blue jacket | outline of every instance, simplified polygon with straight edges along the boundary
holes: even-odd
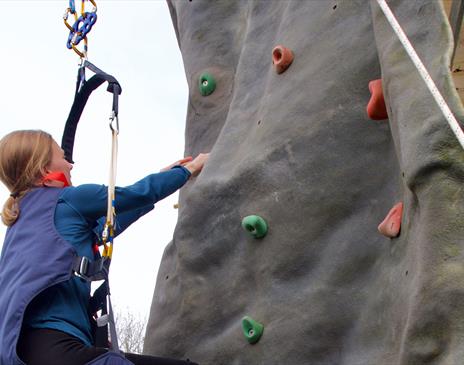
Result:
[[[7,230],[0,260],[0,365],[24,365],[15,352],[27,306],[48,288],[61,283],[66,284],[73,275],[72,267],[78,254],[75,247],[68,240],[74,237],[57,231],[55,217],[58,200],[66,189],[54,188],[38,188],[29,192],[20,202],[20,216],[13,226]],[[152,209],[153,204],[176,191],[187,181],[190,175],[188,170],[180,166],[176,166],[169,171],[150,175],[130,186],[118,189],[116,205],[122,211],[136,209],[136,213],[142,215]],[[133,364],[122,356],[110,351],[89,363],[96,365],[112,364],[116,365]],[[103,213],[97,210],[85,218],[97,222]],[[131,217],[131,212],[118,233],[138,217]],[[106,207],[106,197],[101,205]]]
[[[89,315],[89,300],[91,292],[90,283],[73,276],[71,279],[48,288],[35,297],[28,307],[23,320],[23,325],[33,328],[45,328],[58,330],[69,334],[79,339],[89,347],[94,343]],[[95,184],[86,184],[75,187],[68,187],[61,190],[56,206],[54,218],[55,227],[61,237],[66,241],[71,244],[79,256],[84,256],[93,261],[95,253],[92,248],[103,228],[107,207],[107,187]],[[179,189],[188,180],[189,172],[185,168],[179,166],[161,173],[151,174],[131,185],[123,187],[116,187],[116,196],[115,207],[117,214],[115,222],[115,235],[122,233],[125,229],[142,216],[153,209],[155,203]]]

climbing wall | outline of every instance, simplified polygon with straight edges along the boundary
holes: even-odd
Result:
[[[284,1],[254,0],[173,0],[168,2],[183,58],[189,89],[185,155],[211,151],[210,160],[201,175],[187,184],[180,193],[178,224],[171,241],[166,248],[159,272],[148,325],[144,352],[154,355],[187,358],[203,365],[414,364],[462,364],[464,353],[464,153],[426,87],[376,3],[365,0]],[[442,3],[434,0],[391,0],[387,1],[458,119],[462,119],[464,112],[449,72],[452,37]]]

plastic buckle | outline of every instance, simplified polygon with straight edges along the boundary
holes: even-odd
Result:
[[[74,271],[75,275],[85,280],[89,280],[89,278],[86,274],[89,266],[89,260],[87,257],[83,256],[80,262],[78,271]]]
[[[96,319],[97,325],[98,327],[102,327],[107,325],[109,322],[109,315],[107,314],[101,316]]]

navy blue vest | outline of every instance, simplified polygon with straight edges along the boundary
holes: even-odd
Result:
[[[70,279],[72,274],[72,267],[77,254],[72,245],[63,239],[56,230],[54,223],[54,213],[61,188],[37,188],[27,194],[20,202],[20,216],[14,225],[7,229],[5,240],[0,258],[0,365],[25,365],[17,356],[16,348],[26,307],[34,297],[47,288]],[[132,363],[120,355],[111,351],[88,363],[94,365],[115,364],[113,365],[128,365]]]

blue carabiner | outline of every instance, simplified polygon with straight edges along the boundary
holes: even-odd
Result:
[[[73,0],[69,0],[69,7],[71,11],[72,14],[76,13],[75,12],[75,1]]]

